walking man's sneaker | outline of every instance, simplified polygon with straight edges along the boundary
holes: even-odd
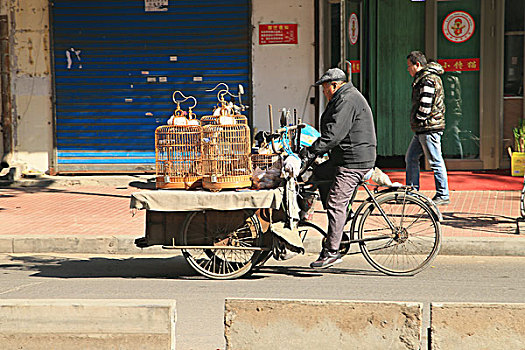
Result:
[[[439,197],[435,197],[431,200],[437,205],[446,205],[450,204],[450,199],[446,199]]]
[[[327,268],[342,262],[341,255],[339,252],[331,252],[325,249],[323,249],[320,254],[319,258],[315,261],[310,264],[311,269],[312,268]]]

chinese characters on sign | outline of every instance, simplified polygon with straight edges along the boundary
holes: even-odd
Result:
[[[145,12],[163,12],[168,10],[168,1],[170,0],[144,0],[144,6]]]
[[[356,14],[352,13],[349,18],[348,28],[349,40],[351,45],[355,45],[357,43],[359,35],[359,27],[358,18]]]
[[[297,24],[259,24],[259,45],[272,44],[298,44],[297,28]]]
[[[480,58],[468,58],[466,59],[438,59],[438,63],[442,65],[445,71],[479,71]]]
[[[347,74],[350,73],[350,64],[351,66],[351,73],[360,73],[360,60],[349,60],[351,61],[346,61]]]

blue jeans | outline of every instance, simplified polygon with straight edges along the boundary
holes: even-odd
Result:
[[[419,160],[424,153],[434,174],[436,193],[436,197],[445,199],[449,199],[449,194],[447,174],[445,163],[441,151],[441,138],[443,131],[420,134],[415,134],[409,146],[405,157],[406,165],[406,184],[419,189],[420,167]]]

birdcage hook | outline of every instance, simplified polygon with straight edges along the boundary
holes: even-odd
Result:
[[[196,117],[194,113],[192,113],[192,109],[196,107],[197,103],[196,97],[192,96],[185,96],[181,91],[177,90],[173,93],[172,98],[177,107],[174,113],[175,116],[179,116],[183,115],[183,111],[180,108],[180,104],[188,100],[189,99],[193,99],[194,103],[191,107],[188,108],[189,110],[188,116],[191,120],[192,116]],[[178,92],[181,95],[183,99],[179,101],[178,101],[176,96]]]
[[[197,101],[195,97],[190,95],[191,96],[186,96],[180,91],[178,90],[174,92],[172,98],[174,102],[178,104],[186,101],[189,99],[193,99],[194,103],[193,105],[194,106],[188,107],[192,109],[197,105]],[[176,95],[178,93],[182,96],[183,100],[177,102]]]
[[[231,93],[229,91],[229,86],[225,83],[222,82],[218,84],[212,89],[206,90],[207,92],[211,92],[215,90],[220,86],[223,85],[225,86],[225,89],[220,89],[217,95],[218,100],[223,104],[225,104],[224,96],[227,94],[231,95]]]

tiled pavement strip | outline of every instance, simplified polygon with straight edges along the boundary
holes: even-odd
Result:
[[[25,187],[10,187],[0,188],[0,238],[24,238],[43,239],[53,237],[72,237],[79,240],[91,237],[123,238],[130,240],[144,235],[145,211],[138,211],[133,217],[129,209],[130,193],[142,190],[128,185],[118,186],[105,184],[98,186],[90,186],[78,185],[59,188]],[[444,242],[456,238],[463,238],[473,242],[482,241],[486,242],[497,241],[512,245],[517,244],[525,248],[525,234],[516,235],[516,219],[519,215],[520,191],[456,191],[451,193],[451,204],[439,207],[445,219],[442,223]],[[324,212],[317,209],[313,220],[323,226],[326,221]],[[423,191],[427,196],[433,196],[431,192]],[[525,255],[525,251],[521,254],[511,253],[515,255]],[[134,246],[129,252],[133,254]]]

